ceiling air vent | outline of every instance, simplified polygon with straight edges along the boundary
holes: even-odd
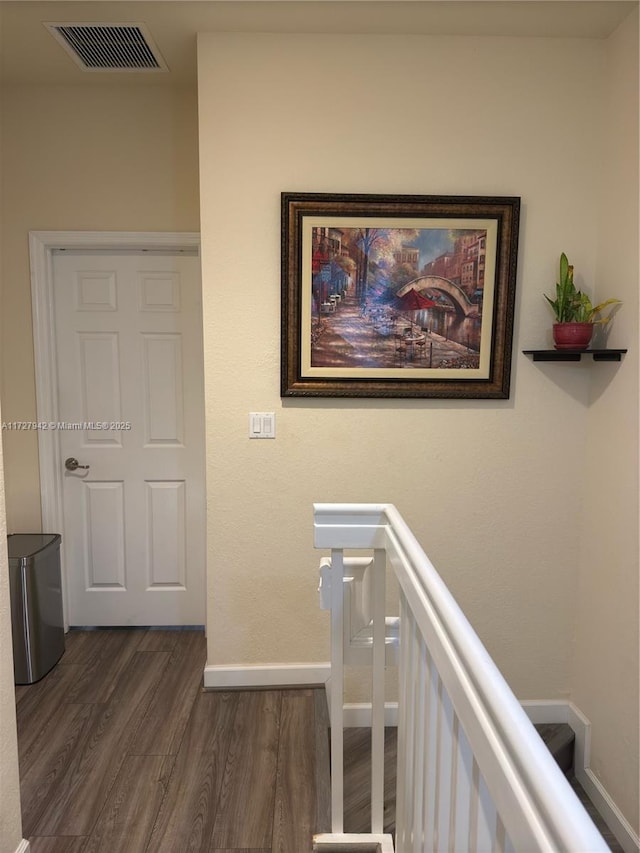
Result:
[[[88,71],[169,71],[144,24],[48,23],[44,25],[62,45],[81,68]]]

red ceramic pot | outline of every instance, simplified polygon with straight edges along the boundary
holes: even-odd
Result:
[[[565,349],[586,350],[591,340],[593,332],[593,323],[569,322],[564,323],[557,323],[553,325],[553,336],[555,348],[559,350]]]

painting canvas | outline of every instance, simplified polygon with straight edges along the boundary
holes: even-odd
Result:
[[[282,395],[361,396],[508,397],[514,295],[519,198],[347,196],[284,194],[283,199],[283,348]]]

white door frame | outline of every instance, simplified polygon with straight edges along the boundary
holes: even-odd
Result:
[[[53,292],[53,253],[55,249],[96,250],[114,251],[138,249],[173,251],[200,249],[200,234],[193,232],[103,232],[81,231],[29,231],[29,240],[34,348],[37,423],[58,423],[56,344]],[[58,430],[38,429],[38,439],[42,525],[43,532],[62,532],[64,520],[63,501],[63,474]],[[68,629],[68,607],[63,538],[61,550],[63,602],[65,629]]]

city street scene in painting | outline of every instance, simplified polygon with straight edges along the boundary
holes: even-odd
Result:
[[[429,368],[478,369],[481,337],[487,231],[478,229],[444,229],[313,227],[312,234],[311,366],[338,368]]]

